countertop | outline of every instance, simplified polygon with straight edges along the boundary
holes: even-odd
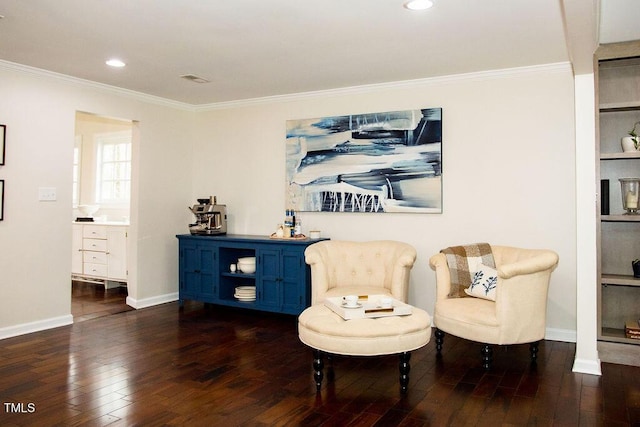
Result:
[[[72,220],[73,224],[92,225],[96,225],[117,226],[129,226],[130,224],[129,222],[123,221],[96,221],[92,222],[84,221],[73,221]]]

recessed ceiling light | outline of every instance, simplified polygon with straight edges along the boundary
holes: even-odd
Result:
[[[433,1],[429,0],[410,0],[406,2],[405,2],[403,6],[407,9],[412,10],[423,10],[431,8],[433,5]]]
[[[126,64],[122,61],[118,59],[110,59],[106,61],[106,64],[112,67],[124,67]]]

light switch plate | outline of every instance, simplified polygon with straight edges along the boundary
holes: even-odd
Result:
[[[56,188],[54,187],[40,187],[38,190],[39,201],[54,201],[57,199]]]

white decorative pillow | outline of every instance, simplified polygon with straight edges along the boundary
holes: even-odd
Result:
[[[486,265],[480,264],[477,271],[472,276],[472,281],[470,286],[463,291],[468,295],[474,297],[495,301],[498,277],[497,270]]]

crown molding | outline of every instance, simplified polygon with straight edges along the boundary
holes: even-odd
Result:
[[[71,76],[38,68],[6,61],[0,59],[0,69],[6,70],[64,83],[79,87],[94,89],[102,92],[124,97],[139,101],[171,108],[189,111],[194,111],[194,105],[176,101],[110,85],[96,82]]]
[[[484,71],[400,81],[366,85],[282,95],[206,104],[193,105],[196,112],[227,109],[285,102],[297,101],[328,97],[369,93],[382,90],[419,87],[440,85],[464,81],[474,81],[487,80],[532,74],[545,74],[559,72],[574,72],[570,62],[556,63],[514,68]]]
[[[172,100],[118,87],[95,82],[41,69],[11,62],[0,59],[0,69],[38,76],[78,86],[90,88],[139,101],[192,112],[202,112],[246,107],[278,103],[348,95],[363,94],[384,90],[441,85],[465,81],[476,81],[487,80],[534,74],[545,74],[559,72],[573,72],[571,62],[564,62],[522,67],[484,71],[400,81],[298,93],[202,104],[191,104]]]

